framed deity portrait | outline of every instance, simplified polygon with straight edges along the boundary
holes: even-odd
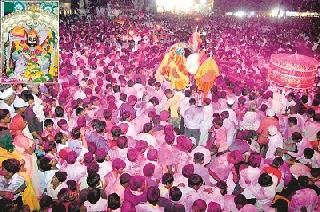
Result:
[[[29,82],[33,83],[54,82],[58,82],[59,66],[58,68],[59,60],[59,1],[45,1],[41,0],[35,1],[7,1],[1,1],[1,54],[2,58],[1,65],[1,82]]]

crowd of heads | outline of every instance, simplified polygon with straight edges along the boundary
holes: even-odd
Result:
[[[320,94],[318,77],[313,89],[308,91],[284,90],[271,86],[267,79],[270,55],[281,52],[305,54],[319,59],[319,28],[308,19],[290,19],[279,21],[255,18],[244,20],[227,17],[210,17],[176,16],[172,14],[152,14],[132,11],[119,17],[113,18],[94,15],[65,17],[60,24],[60,84],[30,86],[21,84],[0,86],[0,147],[9,157],[2,161],[0,181],[0,201],[6,210],[39,209],[43,211],[207,211],[281,211],[296,210],[313,211],[319,208],[320,164],[319,144],[320,136]],[[203,43],[201,49],[216,60],[221,73],[206,99],[200,99],[193,80],[187,89],[182,91],[172,89],[169,82],[157,76],[157,69],[164,55],[175,42],[187,42],[196,24],[200,27]],[[20,186],[12,192],[3,185],[11,179],[17,180]],[[39,205],[27,205],[30,201],[25,196],[31,187]],[[29,179],[23,172],[29,173]]]

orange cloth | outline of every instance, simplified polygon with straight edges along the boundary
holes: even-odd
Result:
[[[278,183],[280,182],[282,175],[281,171],[278,169],[274,167],[270,166],[268,167],[266,167],[262,170],[265,172],[269,174],[271,174],[277,177],[278,179]]]
[[[286,198],[285,197],[280,195],[276,195],[272,202],[274,204],[277,200],[281,199],[285,201],[289,204],[290,202],[290,200]]]
[[[172,52],[169,52],[166,54],[165,55],[161,63],[160,62],[159,70],[160,74],[164,76],[165,77],[169,77],[169,75],[170,71],[168,66],[170,61],[169,59],[172,57]]]
[[[310,143],[313,149],[318,149],[318,148],[320,144],[320,140],[315,140],[317,141],[310,141]]]
[[[172,89],[180,90],[184,89],[189,85],[189,81],[188,72],[186,68],[186,59],[181,55],[177,55],[175,52],[176,48],[173,48],[172,50],[165,55],[159,67],[159,68],[158,72],[163,76],[169,81],[171,82],[171,85]]]
[[[26,34],[25,30],[24,28],[20,26],[17,26],[13,28],[11,32],[13,36],[20,37],[20,38],[24,38]]]
[[[32,176],[28,175],[30,174],[26,172],[20,172],[19,175],[23,176],[25,180],[27,187],[24,192],[23,191],[22,197],[24,204],[28,205],[30,207],[31,211],[38,211],[40,208],[39,201],[36,195],[35,189],[34,189]]]
[[[19,175],[23,176],[26,182],[27,187],[23,193],[22,195],[23,201],[23,202],[29,206],[31,210],[39,210],[40,206],[39,207],[39,202],[36,196],[35,192],[34,187],[32,184],[32,180],[33,180],[30,174],[30,172],[19,172]],[[11,153],[6,150],[2,148],[0,148],[0,164],[5,160],[12,158],[19,160],[23,159],[23,157],[21,153],[16,150],[15,150]]]
[[[169,64],[170,73],[168,78],[171,83],[171,85],[172,89],[181,90],[185,89],[189,84],[189,81],[188,72],[186,68],[186,60],[183,56],[174,54],[171,58],[171,62]]]
[[[216,79],[216,77],[220,75],[220,72],[218,67],[214,59],[210,58],[207,58],[199,68],[195,76],[196,84],[198,88],[198,90],[202,91],[206,94],[210,91],[214,84]]]
[[[260,134],[258,141],[259,144],[267,144],[268,142],[268,127],[273,125],[277,127],[277,128],[279,132],[280,128],[279,122],[276,118],[270,117],[266,117],[262,119],[260,123],[259,129],[257,130],[258,134]]]

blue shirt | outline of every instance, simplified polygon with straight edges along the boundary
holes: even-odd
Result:
[[[78,140],[71,140],[69,141],[68,142],[68,147],[77,153],[78,157],[80,155],[82,148],[82,142]]]
[[[95,132],[92,133],[86,137],[86,139],[89,143],[93,143],[95,144],[97,149],[104,149],[108,150],[108,146],[107,141],[103,136]]]

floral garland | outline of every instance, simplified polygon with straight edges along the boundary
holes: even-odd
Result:
[[[24,74],[23,75],[24,77],[28,79],[33,79],[31,80],[35,79],[40,78],[45,74],[41,71],[40,66],[37,62],[37,58],[32,58],[31,61],[28,62],[26,70]]]
[[[50,76],[56,77],[57,75],[58,77],[58,70],[59,58],[59,54],[57,49],[54,55],[53,62],[50,67],[48,72]]]
[[[27,66],[24,74],[22,74],[23,77],[30,80],[34,82],[45,82],[53,78],[51,77],[56,75],[52,75],[52,73],[56,73],[57,68],[52,66],[49,67],[49,74],[45,74],[41,71],[40,67],[39,62],[42,58],[46,58],[50,59],[53,49],[51,44],[47,52],[40,46],[36,46],[34,51],[32,53],[30,48],[26,43],[18,41],[16,41],[15,44],[15,48],[18,53],[21,54],[22,52],[28,55],[30,55],[27,62]],[[50,41],[51,42],[52,42],[52,38],[49,37]],[[11,70],[11,74],[13,74],[13,70]]]

